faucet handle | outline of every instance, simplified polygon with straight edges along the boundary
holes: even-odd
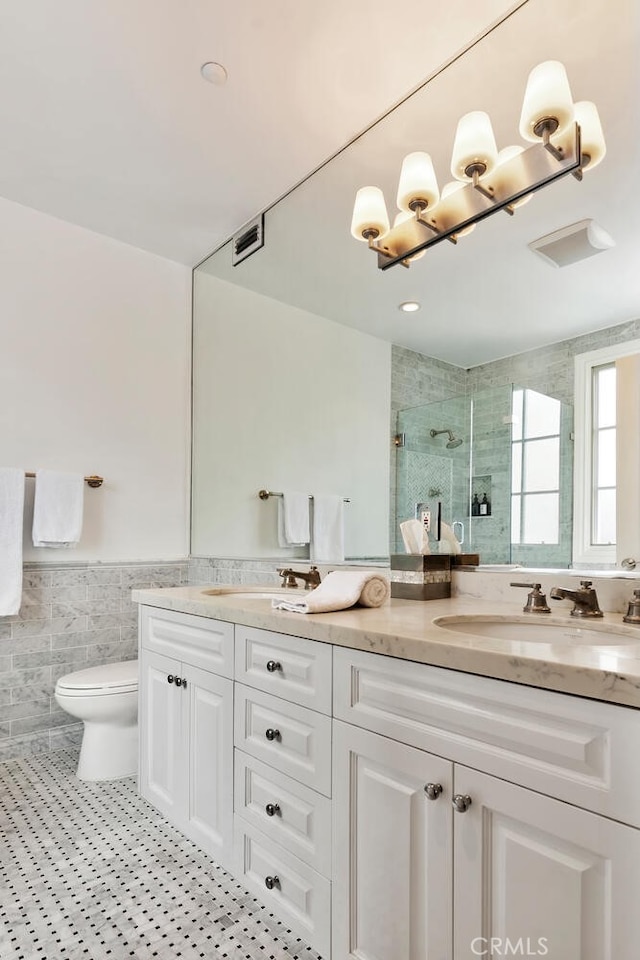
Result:
[[[634,589],[632,598],[628,601],[628,609],[626,614],[623,618],[623,622],[637,625],[640,624],[640,589]]]
[[[531,583],[511,582],[510,586],[528,588],[532,591],[528,595],[526,604],[523,608],[523,612],[528,613],[551,613],[550,609],[547,603],[546,596],[541,590],[541,583]]]
[[[593,581],[591,580],[586,579],[584,580],[580,580],[580,585],[586,589],[588,589],[592,587],[592,585]]]

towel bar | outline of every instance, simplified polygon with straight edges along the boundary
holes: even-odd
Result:
[[[100,476],[95,475],[92,475],[84,477],[85,482],[92,488],[97,488],[101,486],[104,482],[104,478]],[[36,478],[36,472],[25,472],[25,477],[30,478]]]
[[[262,500],[266,500],[270,497],[282,497],[284,493],[271,491],[265,489],[261,489],[258,493],[259,498]],[[343,498],[344,503],[351,503],[350,498]],[[309,495],[310,500],[314,499],[313,495]]]

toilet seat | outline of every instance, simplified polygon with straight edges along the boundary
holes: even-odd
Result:
[[[138,688],[138,664],[136,660],[106,664],[77,671],[60,678],[56,685],[56,692],[68,696],[97,696],[136,692]]]

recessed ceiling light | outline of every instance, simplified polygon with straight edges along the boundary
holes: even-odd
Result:
[[[203,78],[209,82],[216,85],[221,85],[225,84],[228,78],[227,71],[222,64],[215,62],[206,62],[201,66],[200,71]]]
[[[399,309],[404,312],[414,312],[419,310],[421,305],[416,301],[406,301],[399,304]]]

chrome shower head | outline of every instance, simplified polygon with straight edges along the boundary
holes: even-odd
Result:
[[[449,439],[446,445],[446,449],[453,449],[459,446],[463,443],[463,439],[456,439],[454,436],[452,431],[448,429],[439,430],[431,429],[430,432],[430,436],[433,438],[444,433],[448,434]]]

